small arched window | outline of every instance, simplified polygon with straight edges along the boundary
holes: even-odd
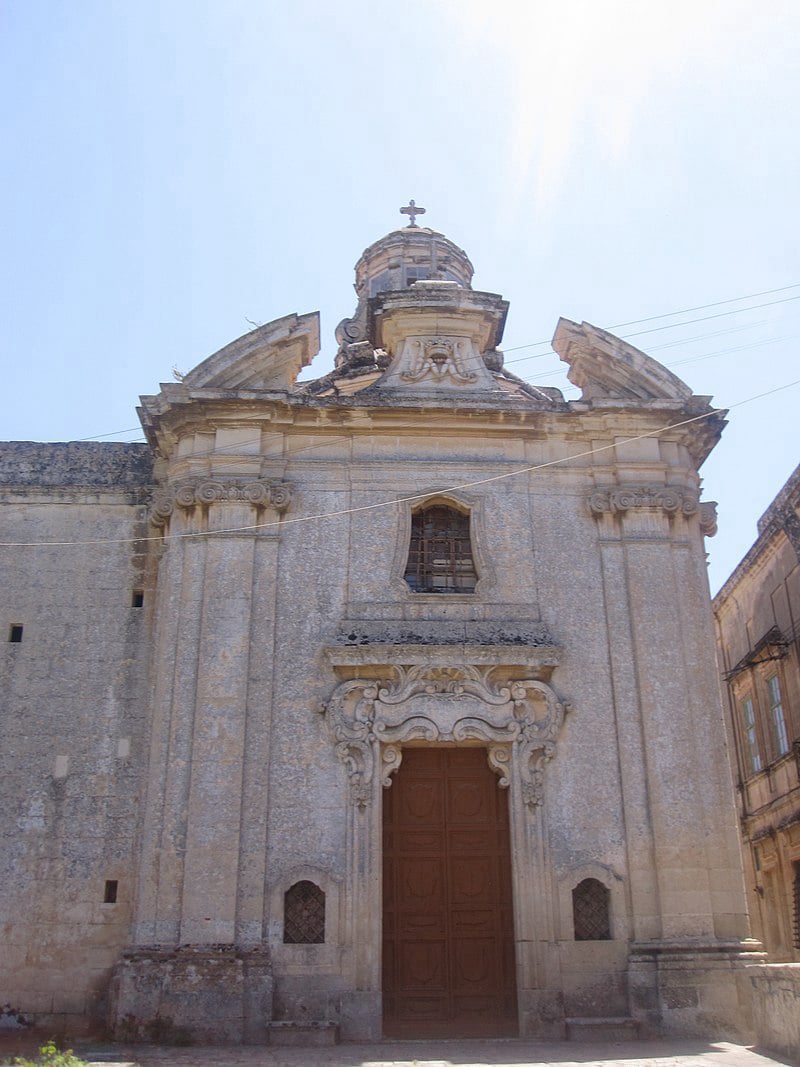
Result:
[[[593,878],[587,878],[580,882],[572,891],[573,905],[574,937],[576,941],[597,940],[611,940],[610,923],[609,890],[602,882]]]
[[[322,944],[325,939],[325,892],[312,882],[305,880],[296,883],[287,890],[284,896],[284,944]]]
[[[405,578],[412,591],[431,593],[472,593],[475,589],[477,578],[471,546],[469,515],[444,505],[434,504],[417,510],[412,515],[411,540]]]

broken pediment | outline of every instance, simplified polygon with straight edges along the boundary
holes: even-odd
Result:
[[[319,350],[319,314],[315,312],[303,315],[291,314],[258,327],[207,358],[183,378],[183,383],[192,388],[202,387],[223,390],[287,389],[292,386],[301,370],[308,366]]]
[[[680,379],[655,360],[623,340],[604,330],[585,322],[579,324],[561,317],[551,344],[561,359],[570,365],[568,379],[582,390],[582,399],[658,400],[687,401],[693,396],[691,389]]]

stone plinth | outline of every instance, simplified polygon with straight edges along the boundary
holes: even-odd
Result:
[[[748,1041],[752,1035],[752,1017],[749,993],[745,980],[750,964],[759,963],[765,958],[757,941],[734,942],[653,943],[633,945],[630,957],[629,974],[632,1016],[639,1024],[643,1035],[681,1034],[713,1039]]]
[[[746,976],[752,999],[753,1026],[757,1046],[783,1057],[793,1060],[800,1060],[800,964],[763,964],[746,968]]]
[[[109,1027],[116,1039],[128,1041],[150,1041],[172,1044],[266,1044],[272,1009],[272,972],[268,958],[263,953],[239,951],[229,946],[203,946],[175,949],[155,948],[138,950],[125,955],[115,970],[110,992]]]

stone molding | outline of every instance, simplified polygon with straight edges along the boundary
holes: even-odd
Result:
[[[292,494],[292,484],[278,480],[233,480],[197,479],[159,490],[153,496],[150,513],[150,520],[155,527],[165,525],[177,507],[187,510],[196,506],[230,502],[248,504],[256,508],[271,507],[281,513],[287,510],[291,502]]]
[[[403,742],[422,740],[428,743],[478,741],[488,742],[490,767],[500,776],[499,786],[508,789],[513,773],[519,776],[522,800],[531,812],[542,802],[544,765],[552,758],[568,705],[558,700],[554,691],[542,681],[526,678],[498,683],[492,679],[492,669],[465,665],[447,667],[419,666],[394,667],[389,679],[352,679],[341,683],[323,708],[339,760],[346,766],[350,782],[351,799],[356,807],[364,809],[369,804],[376,774],[385,788],[391,786],[391,775],[401,766]]]

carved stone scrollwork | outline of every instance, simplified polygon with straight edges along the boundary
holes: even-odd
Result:
[[[270,507],[283,513],[291,503],[292,486],[281,481],[247,480],[231,480],[225,481],[209,479],[184,482],[156,492],[151,505],[150,516],[151,523],[156,526],[164,526],[176,507],[189,509],[197,505],[210,505],[220,502],[242,502],[257,508]]]
[[[159,527],[165,526],[173,512],[175,503],[174,494],[166,491],[157,491],[153,497],[149,512],[150,521],[154,526]]]
[[[400,746],[390,745],[384,747],[382,753],[382,774],[381,783],[385,789],[391,785],[391,775],[398,771],[402,762],[402,750]]]
[[[490,767],[499,777],[499,786],[502,788],[509,788],[511,780],[511,766],[512,754],[510,744],[506,743],[491,745],[488,751],[488,762]]]
[[[355,317],[342,319],[337,326],[335,332],[336,339],[342,350],[348,345],[366,340],[366,308],[359,306]]]
[[[649,486],[614,486],[597,488],[587,495],[587,502],[590,512],[596,516],[626,512],[631,509],[640,508],[661,510],[669,514],[681,513],[686,516],[694,514],[699,510],[698,494],[695,490],[678,486],[651,485]]]
[[[717,502],[713,501],[705,501],[699,504],[699,513],[700,529],[703,534],[708,537],[714,536],[717,532]]]
[[[552,756],[568,705],[559,701],[550,686],[530,678],[496,684],[492,677],[493,668],[468,666],[443,667],[393,667],[387,680],[352,679],[339,685],[324,709],[337,755],[348,771],[352,802],[362,809],[369,804],[376,773],[387,788],[402,759],[401,743],[412,741],[443,742],[481,741],[488,744],[488,763],[500,777],[499,786],[508,788],[517,774],[523,801],[532,810],[542,802],[544,766]]]

